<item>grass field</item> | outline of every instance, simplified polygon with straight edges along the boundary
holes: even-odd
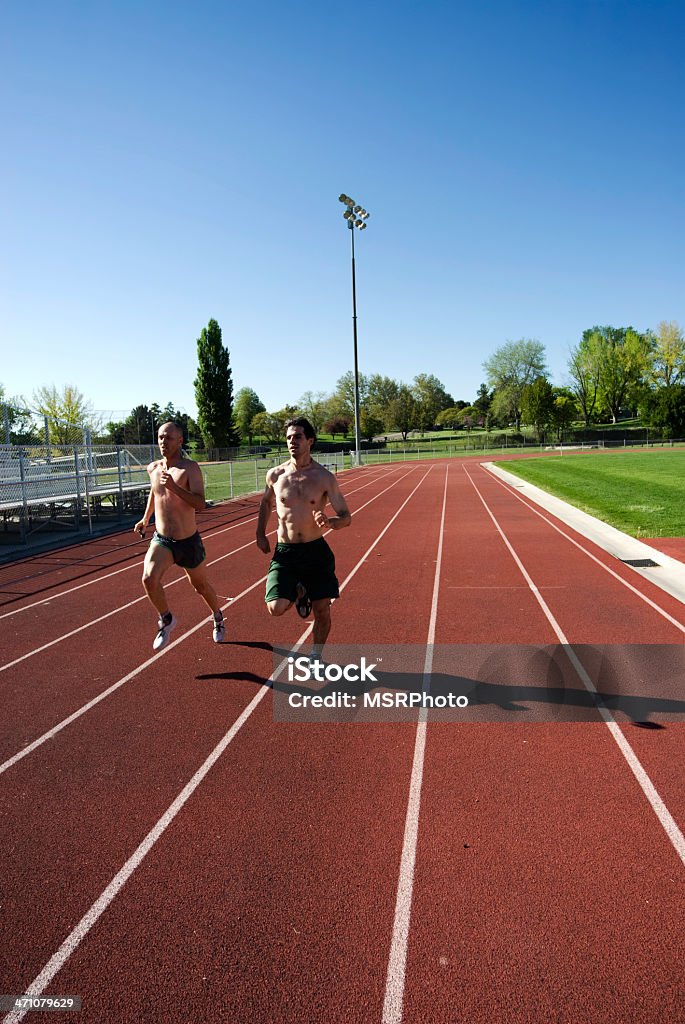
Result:
[[[685,537],[685,450],[663,451],[645,450],[641,451],[592,452],[502,463],[503,468],[557,496],[634,537]]]
[[[256,491],[263,490],[266,471],[273,465],[273,460],[268,458],[259,458],[255,460],[200,464],[205,482],[205,495],[207,500],[221,500]]]

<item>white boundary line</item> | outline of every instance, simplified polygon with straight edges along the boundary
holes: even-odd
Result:
[[[597,709],[605,723],[680,859],[685,867],[685,837],[675,821],[628,741],[611,714],[600,702]],[[501,537],[554,631],[587,690],[594,695],[598,694],[594,684],[573,650],[555,617],[537,588],[466,468],[464,466],[464,471]]]
[[[511,486],[501,479],[492,471],[488,470],[490,475],[505,491],[518,500],[528,509],[540,518],[582,552],[615,579],[628,589],[679,630],[685,634],[685,625],[672,616],[632,584],[617,573],[562,529],[553,521],[528,502]],[[647,580],[657,586],[654,580]],[[484,464],[483,468],[488,469]]]
[[[128,565],[105,575],[96,577],[84,583],[79,584],[66,590],[57,592],[49,597],[40,600],[0,614],[0,620],[48,603],[81,589],[106,580],[119,574],[142,565],[142,562],[136,561]],[[203,541],[211,539],[224,533],[247,525],[257,520],[257,516],[253,516],[231,525],[202,535]],[[355,493],[381,478],[381,473],[366,481],[362,486],[348,493]],[[261,492],[254,492],[255,496]],[[392,467],[396,469],[401,467]]]
[[[207,623],[210,617],[205,617],[198,623],[189,629],[166,647],[152,656],[91,700],[0,765],[0,775],[64,729],[143,671],[158,659],[164,656]],[[415,467],[412,468],[370,499],[355,512],[356,515],[374,501],[415,471]],[[266,574],[234,598],[222,606],[222,610],[235,603],[265,581]],[[345,582],[349,580],[356,571],[355,568]],[[377,540],[369,551],[376,545]],[[328,530],[324,536],[332,531]]]
[[[144,594],[126,603],[117,607],[94,619],[30,651],[7,663],[0,665],[0,673],[5,671],[35,655],[40,653],[73,636],[140,602],[146,601],[148,597]],[[254,539],[245,544],[222,555],[206,563],[208,568],[229,557],[254,546]],[[165,584],[165,590],[178,583],[186,580],[185,574]],[[348,494],[353,494],[364,487],[349,490]],[[272,530],[268,535],[274,534],[277,530]],[[120,572],[125,570],[116,570]],[[232,529],[236,527],[228,527]],[[227,532],[223,530],[219,532]]]
[[[427,711],[422,707],[418,721],[399,874],[393,929],[387,973],[382,1020],[382,1024],[400,1024],[402,1018],[409,933],[418,832],[423,769],[425,752],[427,721]],[[441,569],[449,464],[446,468],[441,521],[423,680],[424,690],[430,685]]]
[[[269,691],[271,686],[264,684],[209,755],[201,766],[167,809],[98,898],[70,933],[39,974],[24,991],[25,996],[40,996],[145,858],[158,840],[177,815]],[[424,481],[431,471],[431,466],[340,586],[342,592]],[[28,1010],[10,1011],[1,1024],[19,1024]],[[314,626],[311,622],[298,641],[295,649],[302,645]],[[272,675],[270,682],[286,663],[285,659]]]
[[[142,566],[144,559],[141,561],[135,561],[128,565],[101,576],[96,577],[90,580],[40,600],[4,613],[0,614],[0,620],[48,603],[81,589],[106,580],[131,569]],[[256,521],[257,515],[229,527],[223,528],[212,533],[208,533],[202,536],[203,541]]]

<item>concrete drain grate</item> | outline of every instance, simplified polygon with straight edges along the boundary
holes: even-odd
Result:
[[[620,559],[623,563],[633,567],[659,567],[659,564],[649,558],[644,558],[642,559]]]

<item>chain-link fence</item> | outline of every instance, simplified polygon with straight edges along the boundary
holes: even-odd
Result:
[[[123,448],[90,445],[0,445],[0,512],[2,516],[2,541],[14,542],[18,534],[23,541],[38,530],[59,529],[86,529],[92,534],[95,521],[106,520],[116,521],[143,510],[150,485],[146,465],[155,454],[151,446]]]
[[[97,440],[100,433],[100,418],[94,416],[89,423],[74,423],[40,411],[21,407],[3,401],[0,405],[0,440],[6,445],[57,445],[90,444]]]
[[[20,540],[26,542],[38,531],[82,531],[92,535],[97,527],[114,526],[141,514],[145,506],[150,485],[146,465],[160,456],[154,445],[130,446],[96,445],[88,443],[68,445],[24,444],[0,445],[0,543],[12,544]],[[265,453],[256,458],[223,462],[201,463],[207,501],[219,501],[264,489],[266,471],[283,460],[283,454]],[[334,473],[345,466],[345,454],[327,452],[319,456],[319,461]]]

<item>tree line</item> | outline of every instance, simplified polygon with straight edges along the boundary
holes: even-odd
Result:
[[[549,379],[544,345],[539,340],[525,338],[503,344],[482,364],[486,377],[473,401],[455,400],[435,374],[420,373],[409,384],[381,374],[359,375],[360,435],[367,439],[397,431],[405,441],[410,431],[438,429],[491,429],[533,427],[541,437],[551,428],[559,435],[577,419],[587,426],[632,414],[667,437],[685,436],[685,339],[678,323],[662,321],[655,331],[640,332],[631,327],[596,326],[586,329],[568,357],[566,386],[553,386]],[[285,421],[295,415],[306,415],[317,431],[344,438],[354,431],[354,377],[351,371],[341,376],[332,392],[306,391],[295,404],[269,412],[253,388],[243,387],[234,398],[230,359],[218,321],[211,319],[196,341],[198,366],[194,385],[198,420],[175,408],[173,403],[136,406],[124,421],[102,424],[76,386],[44,387],[33,393],[36,411],[49,418],[52,443],[74,442],[66,430],[72,424],[90,427],[92,438],[122,444],[153,444],[158,426],[167,419],[182,426],[185,441],[207,449],[223,449],[262,439],[274,444],[282,440]],[[13,407],[10,426],[14,440],[22,441],[21,399],[3,399]]]
[[[617,422],[620,416],[639,416],[643,423],[658,430],[666,437],[685,437],[685,341],[682,330],[676,322],[662,321],[655,331],[640,332],[631,327],[595,326],[584,330],[580,341],[570,352],[567,368],[569,381],[566,387],[553,387],[549,381],[546,367],[544,346],[539,341],[524,339],[501,346],[484,364],[492,390],[491,414],[501,422],[508,418],[518,429],[521,423],[533,426],[540,435],[551,425],[560,432],[578,418],[588,427],[597,422]]]

